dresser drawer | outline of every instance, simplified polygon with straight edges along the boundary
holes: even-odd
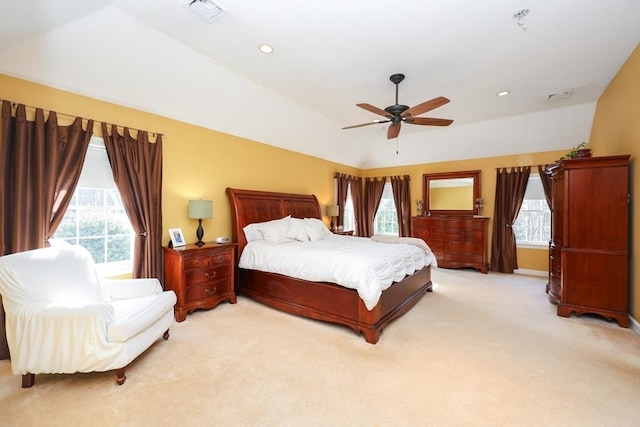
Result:
[[[482,254],[482,245],[478,243],[474,242],[458,242],[450,241],[446,243],[446,249],[447,253],[458,254]]]
[[[221,279],[225,278],[229,278],[231,274],[231,268],[228,264],[216,267],[195,269],[185,271],[186,277],[186,286],[188,287],[208,282],[208,281]]]
[[[455,219],[448,219],[446,225],[447,228],[460,228],[476,230],[485,231],[485,221],[479,221],[474,219],[460,218]]]

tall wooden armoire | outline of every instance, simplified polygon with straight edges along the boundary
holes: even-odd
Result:
[[[617,321],[620,326],[628,327],[630,323],[628,313],[630,223],[629,166],[629,154],[620,156],[598,157],[562,160],[547,169],[547,173],[552,177],[552,232],[549,255],[549,299],[558,305],[557,312],[558,316],[568,317],[574,312],[578,314],[593,313]]]

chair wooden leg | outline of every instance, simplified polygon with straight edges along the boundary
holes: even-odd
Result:
[[[116,383],[119,385],[125,384],[124,383],[126,379],[125,370],[126,367],[123,367],[116,370]]]
[[[35,374],[32,373],[22,374],[22,388],[28,388],[32,387],[35,383]]]
[[[169,333],[169,329],[164,332],[163,337],[164,340],[168,340],[170,335]]]

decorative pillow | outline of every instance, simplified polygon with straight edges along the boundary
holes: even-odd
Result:
[[[290,220],[290,216],[287,217],[277,220],[262,223],[257,227],[258,231],[262,234],[264,240],[265,240],[269,243],[273,243],[275,244],[289,242],[294,240],[287,238],[287,233],[289,226]]]
[[[267,240],[264,236],[263,229],[268,229],[271,227],[278,227],[278,225],[283,226],[284,224],[284,233],[286,236],[286,231],[288,227],[288,223],[290,219],[290,214],[289,216],[279,219],[265,222],[249,224],[243,228],[244,233],[248,243],[257,240]],[[267,232],[272,238],[274,233]]]
[[[324,224],[321,220],[314,218],[305,218],[305,229],[309,238],[309,240],[314,241],[320,240],[332,234]]]
[[[293,239],[304,242],[309,241],[309,237],[305,228],[305,221],[300,218],[291,218],[289,224],[287,232],[286,237],[290,239]]]

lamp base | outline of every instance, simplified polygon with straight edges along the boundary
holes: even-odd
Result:
[[[199,223],[198,227],[196,231],[196,236],[198,239],[198,241],[194,244],[199,247],[200,247],[204,245],[206,243],[202,240],[204,233],[204,231],[202,225],[202,219],[198,219]]]

